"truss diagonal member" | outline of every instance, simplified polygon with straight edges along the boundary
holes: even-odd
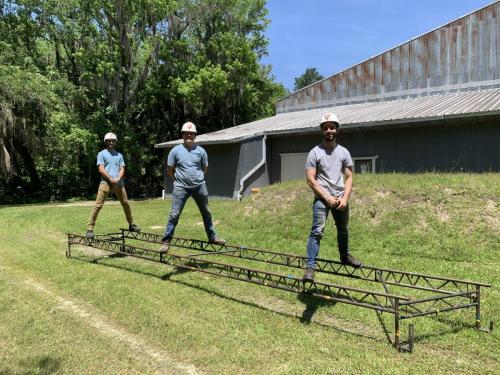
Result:
[[[373,272],[382,271],[386,285],[396,285],[404,287],[431,291],[435,291],[445,294],[457,292],[455,290],[443,290],[445,286],[452,285],[460,291],[476,285],[488,287],[492,285],[476,282],[423,274],[366,266],[357,269],[349,267],[343,266],[340,262],[321,258],[317,258],[317,271],[366,280],[371,281],[378,281],[372,278]],[[232,256],[274,264],[297,268],[304,268],[305,261],[305,257],[281,252],[246,247],[242,246],[220,245],[214,246],[206,241],[187,239],[178,237],[174,237],[171,242],[171,246],[174,246],[209,252],[214,251],[238,250],[241,252],[227,253],[227,256]],[[143,232],[137,233],[122,229],[124,237],[138,239],[143,239],[153,242],[161,242],[161,235]]]
[[[376,276],[378,280],[382,283],[383,289],[384,287],[385,292],[389,294],[389,290],[386,282],[384,278],[383,273],[381,270],[377,270],[376,272]],[[389,301],[392,307],[394,308],[395,306],[394,299],[390,298],[389,297]]]
[[[404,301],[401,302],[401,306],[407,315],[404,318],[434,314],[441,312],[473,307],[478,305],[478,302],[467,302],[476,297],[476,291],[470,291],[466,292],[460,292],[449,295],[443,295],[416,300]]]

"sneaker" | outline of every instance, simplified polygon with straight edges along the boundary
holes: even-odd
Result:
[[[88,239],[94,239],[94,235],[93,230],[87,230],[85,236]]]
[[[129,225],[129,231],[134,232],[141,232],[141,228],[137,225],[133,223]]]
[[[349,265],[355,268],[358,268],[362,266],[362,262],[351,255],[346,255],[348,256],[342,256],[341,259],[342,264],[347,265]]]
[[[163,241],[162,245],[159,250],[159,252],[163,253],[167,253],[169,249],[170,244],[170,240],[167,240]]]
[[[303,279],[304,282],[313,282],[314,280],[314,268],[310,267],[307,267],[304,274]]]
[[[223,239],[216,236],[212,238],[207,241],[211,244],[220,245],[225,245],[226,243],[227,242]]]

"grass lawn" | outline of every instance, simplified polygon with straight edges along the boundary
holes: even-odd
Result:
[[[330,303],[304,296],[196,272],[183,272],[172,267],[128,257],[110,257],[80,248],[83,260],[65,258],[67,232],[83,234],[92,203],[13,206],[0,206],[0,375],[26,374],[500,374],[500,335],[498,329],[489,334],[475,330],[474,308],[411,320],[417,328],[414,353],[398,353],[389,343],[384,327],[393,338],[393,315],[384,314],[380,317],[372,310],[340,303]],[[351,199],[350,244],[353,253],[368,265],[477,281],[493,284],[482,293],[482,324],[486,327],[491,319],[498,327],[500,312],[500,174],[355,175],[355,188]],[[210,200],[217,232],[231,244],[303,254],[311,222],[312,193],[302,180],[271,186],[241,201]],[[138,224],[147,232],[162,233],[170,207],[170,200],[132,201],[132,210]],[[178,237],[205,239],[203,224],[194,202],[190,201],[185,208],[176,233]],[[112,233],[126,224],[120,204],[108,200],[97,220],[96,233]],[[338,259],[333,221],[329,217],[320,253],[323,258]],[[401,334],[406,335],[407,326],[404,322]],[[270,272],[277,266],[268,265]]]

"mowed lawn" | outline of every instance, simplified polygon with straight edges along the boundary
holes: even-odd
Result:
[[[77,202],[0,207],[0,374],[371,374],[499,374],[500,330],[487,333],[475,330],[475,309],[464,310],[404,321],[401,331],[404,339],[410,322],[416,325],[416,339],[414,353],[398,353],[388,339],[393,337],[393,316],[346,304],[327,302],[310,297],[196,272],[184,272],[175,268],[130,257],[109,257],[96,250],[81,247],[74,249],[79,258],[66,258],[67,232],[83,234],[93,202]],[[368,265],[477,281],[492,284],[482,292],[482,325],[499,324],[500,308],[500,174],[383,174],[355,176],[355,186],[351,201],[351,250]],[[218,233],[231,244],[303,254],[311,222],[312,193],[302,180],[263,188],[260,194],[245,198],[242,202],[211,200],[210,204]],[[162,233],[171,204],[169,200],[132,201],[132,210],[138,224],[147,232]],[[181,217],[176,236],[205,239],[201,218],[194,203],[190,201]],[[126,224],[122,209],[115,200],[106,203],[97,222],[96,233],[115,232]],[[330,217],[319,254],[324,258],[337,259],[335,230]],[[365,288],[384,291],[372,283]],[[267,265],[269,271],[276,271],[276,266]]]

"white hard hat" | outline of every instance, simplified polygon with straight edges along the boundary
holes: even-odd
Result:
[[[181,131],[181,133],[184,132],[188,132],[197,133],[196,126],[191,122],[187,122],[183,124]]]
[[[327,122],[334,122],[338,125],[336,126],[340,126],[340,123],[338,118],[336,114],[330,112],[326,112],[322,117],[320,122],[320,126],[321,128],[323,124]]]
[[[106,133],[104,137],[104,141],[109,140],[117,140],[117,138],[115,134],[111,132],[107,132],[109,133]]]

